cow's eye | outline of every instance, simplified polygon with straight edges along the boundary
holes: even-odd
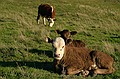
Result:
[[[62,49],[60,49],[61,52],[64,47],[63,45]]]
[[[59,50],[62,51],[62,49]]]

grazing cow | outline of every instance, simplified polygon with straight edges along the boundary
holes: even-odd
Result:
[[[63,38],[59,37],[58,36],[55,40],[51,41],[52,45],[54,49],[54,59],[55,57],[54,63],[55,69],[60,71],[60,73],[67,74],[78,74],[83,72],[84,71],[88,70],[92,70],[92,69],[89,69],[94,65],[93,61],[97,62],[95,64],[96,66],[97,64],[97,69],[93,69],[93,74],[94,73],[95,74],[110,74],[114,72],[114,69],[112,65],[113,65],[113,61],[114,61],[112,57],[107,54],[104,53],[99,51],[92,51],[84,47],[72,47],[65,45],[65,42]],[[87,76],[89,73],[89,71],[88,71]]]
[[[56,31],[59,35],[60,33],[60,36],[64,39],[66,44],[68,44],[69,41],[69,46],[81,47],[85,47],[85,43],[80,40],[74,40],[70,39],[71,35],[74,35],[78,33],[76,31],[72,31],[70,32],[69,30],[65,29],[63,31],[57,30]],[[71,44],[70,42],[71,40]]]
[[[54,23],[55,19],[55,11],[54,7],[47,4],[42,4],[38,7],[38,11],[37,22],[39,24],[40,19],[39,21],[41,15],[43,19],[43,24],[46,25],[46,18],[48,20],[50,28],[51,27],[52,27]]]

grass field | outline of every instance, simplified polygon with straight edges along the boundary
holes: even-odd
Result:
[[[78,34],[74,36],[72,36],[72,38],[77,39],[79,39],[85,42],[88,48],[100,50],[110,55],[114,58],[115,61],[114,66],[116,70],[117,71],[112,74],[106,75],[98,75],[94,77],[87,77],[86,79],[120,79],[120,0],[0,0],[0,79],[84,79],[82,76],[70,75],[64,76],[53,72],[52,62],[53,60],[52,45],[45,42],[45,37],[48,36],[52,38],[54,38],[60,35],[58,35],[53,31],[56,29],[61,29],[59,30],[68,29],[72,31],[75,30],[79,33]],[[56,18],[57,20],[52,28],[48,26],[44,26],[41,21],[39,26],[36,21],[37,16],[37,12],[38,6],[42,3],[48,3],[55,6],[56,12]]]

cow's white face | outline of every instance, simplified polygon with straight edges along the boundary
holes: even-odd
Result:
[[[50,18],[48,20],[50,28],[51,27],[52,27],[54,23],[54,19]]]
[[[58,60],[61,60],[64,54],[65,46],[65,42],[63,38],[59,37],[57,37],[53,42],[54,54],[54,58]]]

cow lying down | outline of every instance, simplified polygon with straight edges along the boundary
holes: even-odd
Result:
[[[110,74],[114,72],[114,69],[112,65],[113,65],[113,58],[107,54],[104,53],[99,51],[92,51],[84,47],[72,47],[65,45],[65,42],[63,38],[59,37],[58,37],[54,40],[49,41],[51,42],[54,49],[54,63],[55,71],[62,74],[78,74],[82,73],[83,76],[85,76],[89,75],[92,70],[93,74]],[[93,63],[94,62],[96,63]]]
[[[74,40],[71,39],[71,35],[74,35],[78,33],[76,31],[72,31],[70,32],[69,30],[65,29],[63,31],[57,30],[55,30],[58,35],[59,33],[61,38],[62,37],[64,39],[66,44],[68,44],[68,42],[69,42],[72,40],[71,44],[70,42],[69,44],[69,46],[81,47],[85,47],[85,43],[80,40]]]

